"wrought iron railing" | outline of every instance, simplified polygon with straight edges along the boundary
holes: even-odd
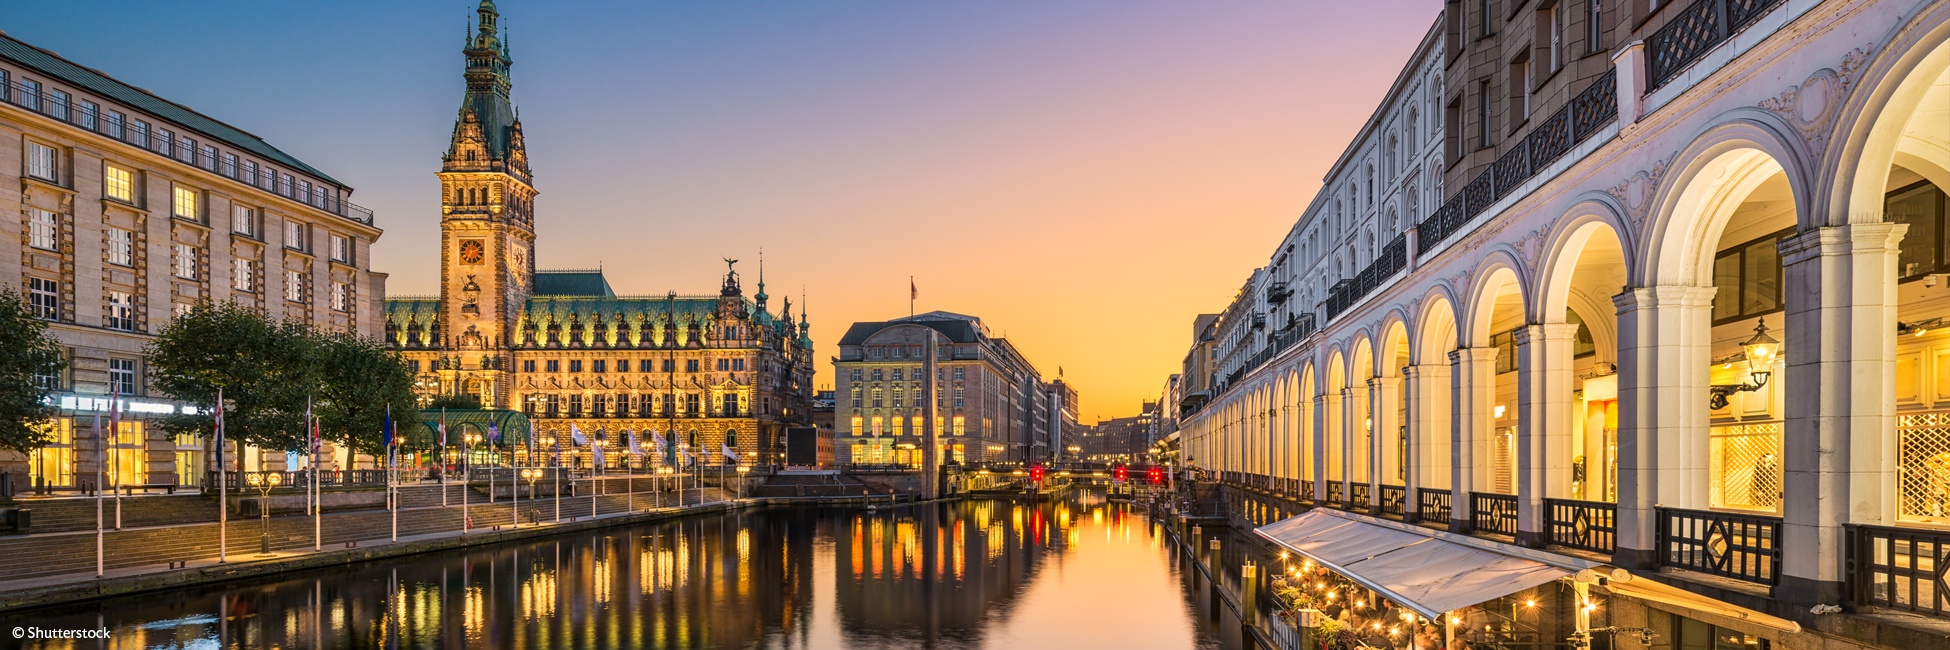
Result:
[[[1327,504],[1331,507],[1339,508],[1345,506],[1345,494],[1344,490],[1345,484],[1340,481],[1329,481],[1326,485],[1327,492],[1326,497]]]
[[[1670,21],[1646,39],[1648,74],[1648,91],[1661,87],[1713,49],[1726,41],[1778,4],[1782,0],[1699,0],[1675,13]]]
[[[1513,495],[1470,492],[1471,502],[1472,528],[1478,531],[1498,533],[1515,536],[1517,532],[1517,498]]]
[[[255,167],[265,172],[254,175],[246,174],[249,168],[225,158],[222,164],[207,150],[184,146],[183,131],[166,139],[158,126],[145,126],[126,116],[104,110],[94,104],[56,95],[56,90],[44,86],[32,87],[9,79],[0,89],[0,101],[23,109],[211,171],[258,188],[367,225],[375,223],[372,210],[344,201],[337,188],[318,185],[323,191],[305,191],[288,177],[278,178],[274,168],[267,164],[260,164]]]
[[[1612,503],[1566,499],[1545,498],[1544,502],[1547,542],[1561,546],[1603,553],[1615,552],[1616,532],[1616,504]]]
[[[1372,499],[1371,486],[1369,483],[1353,483],[1350,487],[1350,501],[1348,505],[1351,509],[1360,509],[1364,510],[1372,507],[1373,503]]]
[[[1616,118],[1616,69],[1609,69],[1596,78],[1564,107],[1540,123],[1522,140],[1504,154],[1418,225],[1418,255],[1426,255],[1440,243],[1456,235],[1471,221],[1498,200],[1507,196],[1532,177]]]
[[[1950,532],[1874,525],[1847,525],[1847,579],[1850,603],[1858,607],[1873,606],[1916,612],[1940,617],[1950,612],[1950,581],[1946,581],[1946,568],[1950,568]]]
[[[1381,497],[1380,506],[1380,512],[1384,515],[1404,516],[1405,510],[1406,491],[1404,486],[1390,485],[1383,484],[1380,488]]]
[[[1314,501],[1315,497],[1315,481],[1308,479],[1300,481],[1300,492],[1301,500],[1310,503]]]
[[[1452,491],[1447,489],[1421,488],[1417,490],[1418,516],[1418,521],[1445,524],[1450,522],[1452,510]]]
[[[1657,534],[1661,562],[1666,566],[1685,569],[1769,585],[1778,585],[1782,521],[1781,517],[1659,507]]]
[[[230,489],[255,489],[251,482],[253,478],[262,481],[275,474],[280,487],[306,486],[311,484],[311,472],[307,470],[285,471],[281,472],[259,471],[238,472],[233,470],[221,472],[221,478]],[[318,470],[318,484],[325,486],[385,485],[387,480],[387,470]],[[218,488],[218,472],[206,472],[206,489]],[[417,478],[418,473],[402,470],[402,476]]]

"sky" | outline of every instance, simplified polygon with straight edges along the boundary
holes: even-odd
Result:
[[[850,324],[907,316],[910,276],[920,295],[912,309],[972,314],[1009,340],[1050,380],[1060,372],[1079,389],[1082,421],[1132,415],[1158,396],[1190,346],[1194,314],[1220,311],[1301,214],[1323,176],[1377,104],[1438,13],[1439,0],[1227,0],[998,0],[979,2],[689,2],[500,0],[501,24],[512,49],[514,90],[538,190],[536,259],[542,268],[602,268],[622,295],[714,291],[728,257],[740,259],[749,294],[762,248],[768,293],[809,308],[821,387],[830,387],[837,340]],[[437,293],[438,170],[462,96],[462,46],[477,0],[73,2],[8,5],[0,30],[244,129],[349,185],[385,231],[369,258],[394,296]]]

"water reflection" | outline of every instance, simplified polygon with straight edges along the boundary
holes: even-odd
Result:
[[[0,627],[108,628],[110,640],[27,642],[35,648],[476,647],[513,648],[850,648],[1084,646],[1184,648],[1216,643],[1196,619],[1170,560],[1142,512],[1099,501],[1055,504],[967,502],[879,509],[780,509],[709,516],[238,583],[0,616]]]

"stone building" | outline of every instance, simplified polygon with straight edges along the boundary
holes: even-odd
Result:
[[[938,347],[935,386],[937,401],[936,425],[944,463],[1030,460],[1038,442],[1050,440],[1050,423],[1067,421],[1074,427],[1074,408],[1056,403],[1037,369],[1004,338],[992,336],[979,318],[946,312],[933,312],[885,322],[854,323],[840,341],[840,355],[835,359],[836,431],[835,458],[839,464],[915,466],[922,460],[920,445],[926,434],[926,350],[931,337]],[[1074,389],[1062,392],[1073,405]]]
[[[22,493],[32,484],[68,489],[91,483],[99,467],[110,484],[200,485],[205,471],[207,441],[195,436],[168,437],[148,419],[192,407],[151,390],[144,347],[174,316],[199,301],[235,302],[324,329],[378,337],[385,275],[370,271],[368,249],[380,235],[371,212],[347,201],[353,189],[246,131],[22,41],[0,34],[0,176],[19,179],[0,188],[0,236],[10,250],[0,256],[0,282],[26,298],[64,350],[65,368],[42,381],[54,389],[61,414],[52,424],[54,443],[26,457],[0,451],[0,470],[9,473]],[[95,416],[106,412],[113,393],[124,413],[119,431],[104,432],[105,448],[92,433]],[[242,454],[248,469],[284,466],[285,455]]]
[[[1318,326],[1295,339],[1261,338],[1201,411],[1181,415],[1183,454],[1230,482],[1259,486],[1303,500],[1570,555],[1576,550],[1686,590],[1794,620],[1825,635],[1787,634],[1742,619],[1612,597],[1612,618],[1683,637],[1690,625],[1789,648],[1938,645],[1947,601],[1908,575],[1939,560],[1950,518],[1950,345],[1943,337],[1950,178],[1950,4],[1939,0],[1466,1],[1447,3],[1436,60],[1443,70],[1442,201],[1424,203],[1397,247],[1359,264],[1313,306]],[[1263,275],[1228,311],[1267,313],[1281,278]],[[1936,619],[1912,626],[1878,611],[1908,612]],[[1327,191],[1295,228],[1315,228]],[[1816,605],[1842,605],[1842,614],[1811,614]]]
[[[636,432],[649,452],[653,436],[672,442],[703,464],[727,463],[722,447],[732,447],[742,464],[782,461],[784,426],[811,423],[812,373],[810,325],[803,312],[794,320],[789,297],[778,315],[771,312],[761,265],[756,294],[746,295],[732,259],[715,293],[632,296],[616,294],[601,270],[538,270],[536,263],[536,196],[520,123],[511,99],[511,56],[500,36],[496,7],[486,0],[480,4],[475,32],[464,47],[466,88],[441,170],[441,294],[387,300],[383,336],[410,362],[425,395],[471,395],[488,408],[521,409],[531,417],[543,448],[561,445],[567,463],[584,462],[590,450],[570,444],[572,424],[609,449],[612,460],[628,449],[623,430]],[[506,440],[503,462],[530,463],[526,441]]]

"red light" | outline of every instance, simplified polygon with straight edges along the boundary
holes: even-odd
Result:
[[[1115,468],[1114,472],[1115,480],[1118,482],[1125,482],[1128,478],[1128,469],[1124,466],[1120,465]]]
[[[1154,484],[1162,483],[1164,479],[1161,468],[1155,467],[1150,467],[1147,473],[1149,481]]]
[[[1032,467],[1030,471],[1030,477],[1033,482],[1039,483],[1043,480],[1044,472],[1043,468],[1039,465]]]

